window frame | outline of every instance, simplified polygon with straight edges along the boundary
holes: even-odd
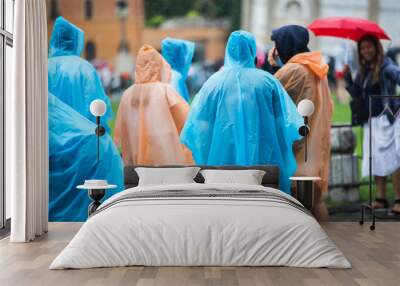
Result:
[[[53,21],[55,21],[58,16],[60,15],[59,10],[58,0],[50,0],[48,4],[49,4],[50,7],[49,10],[50,19]]]
[[[8,84],[5,79],[6,73],[6,58],[11,55],[6,55],[7,46],[13,49],[13,34],[6,30],[6,0],[0,0],[0,11],[1,15],[0,28],[0,98],[0,116],[1,120],[0,125],[0,237],[8,234],[10,229],[10,219],[7,220],[6,213],[6,199],[5,176],[5,130],[6,126],[5,121],[5,110],[6,84]],[[13,6],[15,5],[15,0],[7,0],[11,1]],[[12,11],[15,13],[13,7]]]
[[[93,1],[91,0],[84,0],[84,10],[83,8],[84,14],[84,18],[87,22],[88,21],[92,20],[93,16]]]

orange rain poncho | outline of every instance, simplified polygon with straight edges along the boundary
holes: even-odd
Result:
[[[180,133],[189,111],[189,105],[175,90],[169,83],[171,70],[169,65],[153,47],[146,45],[140,49],[137,58],[135,76],[135,83],[125,91],[122,97],[117,114],[114,138],[117,145],[122,146],[122,155],[125,165],[146,165],[193,164],[191,153],[180,142]]]
[[[315,111],[309,119],[310,130],[311,129],[308,139],[308,155],[307,162],[304,162],[304,141],[295,144],[295,151],[298,167],[296,175],[301,176],[317,176],[321,178],[321,181],[316,182],[316,187],[321,191],[328,191],[330,152],[330,134],[333,105],[327,80],[328,65],[324,63],[320,52],[305,52],[293,56],[275,75],[280,81],[289,95],[291,96],[296,105],[303,99],[309,99],[315,104]]]

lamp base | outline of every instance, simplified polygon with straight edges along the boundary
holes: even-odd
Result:
[[[297,181],[296,182],[296,192],[295,196],[297,200],[301,202],[304,206],[306,208],[310,211],[313,207],[314,199],[314,182],[311,180],[299,180]]]
[[[94,201],[89,205],[88,209],[88,213],[89,217],[93,212],[95,212],[100,205],[101,204],[100,200],[104,197],[105,193],[105,189],[89,189],[88,191],[89,197]]]
[[[305,125],[301,126],[298,130],[299,134],[304,137],[308,135],[310,132],[310,127],[308,125]]]
[[[102,136],[104,135],[106,131],[104,127],[100,125],[98,126],[97,126],[95,130],[95,134],[98,136]]]

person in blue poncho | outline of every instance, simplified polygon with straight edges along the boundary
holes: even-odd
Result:
[[[189,92],[186,83],[186,81],[193,57],[195,48],[195,44],[189,41],[178,39],[169,38],[165,38],[162,42],[162,55],[170,65],[172,69],[171,84],[186,101],[189,101]]]
[[[208,79],[194,99],[190,113],[181,135],[181,141],[191,150],[196,163],[202,165],[226,165],[231,164],[240,165],[273,164],[280,166],[280,189],[287,193],[291,192],[289,177],[296,172],[296,161],[292,149],[293,142],[301,138],[298,132],[298,128],[303,125],[303,119],[298,113],[295,105],[277,79],[268,73],[255,68],[256,43],[253,35],[245,31],[235,31],[230,35],[226,49],[224,67]]]
[[[91,102],[95,99],[100,99],[106,102],[107,108],[107,112],[102,119],[107,130],[109,130],[107,123],[113,116],[111,106],[111,102],[105,93],[99,77],[94,67],[87,61],[80,57],[84,46],[84,32],[80,29],[62,17],[58,17],[55,22],[50,41],[48,68],[48,88],[50,92],[84,116],[95,123],[95,118],[90,112],[89,107]]]
[[[87,217],[88,204],[91,202],[86,191],[76,189],[77,185],[83,184],[86,179],[105,179],[111,184],[116,184],[120,188],[107,191],[105,199],[123,189],[123,163],[118,151],[109,135],[106,134],[100,138],[100,161],[97,163],[97,138],[95,134],[96,125],[81,115],[72,108],[50,93],[49,94],[48,109],[49,121],[49,221],[85,221]]]

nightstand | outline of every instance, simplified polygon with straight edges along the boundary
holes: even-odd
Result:
[[[319,177],[297,176],[299,177],[290,177],[290,181],[291,180],[296,182],[296,189],[295,198],[303,204],[306,209],[310,210],[313,208],[314,198],[314,182],[322,179]]]
[[[84,185],[81,185],[77,186],[77,189],[86,189],[88,193],[88,196],[91,198],[92,202],[88,207],[88,216],[89,216],[97,210],[97,209],[101,204],[100,200],[103,198],[107,189],[113,189],[117,187],[116,185],[111,185],[105,180],[85,180],[85,181]]]

